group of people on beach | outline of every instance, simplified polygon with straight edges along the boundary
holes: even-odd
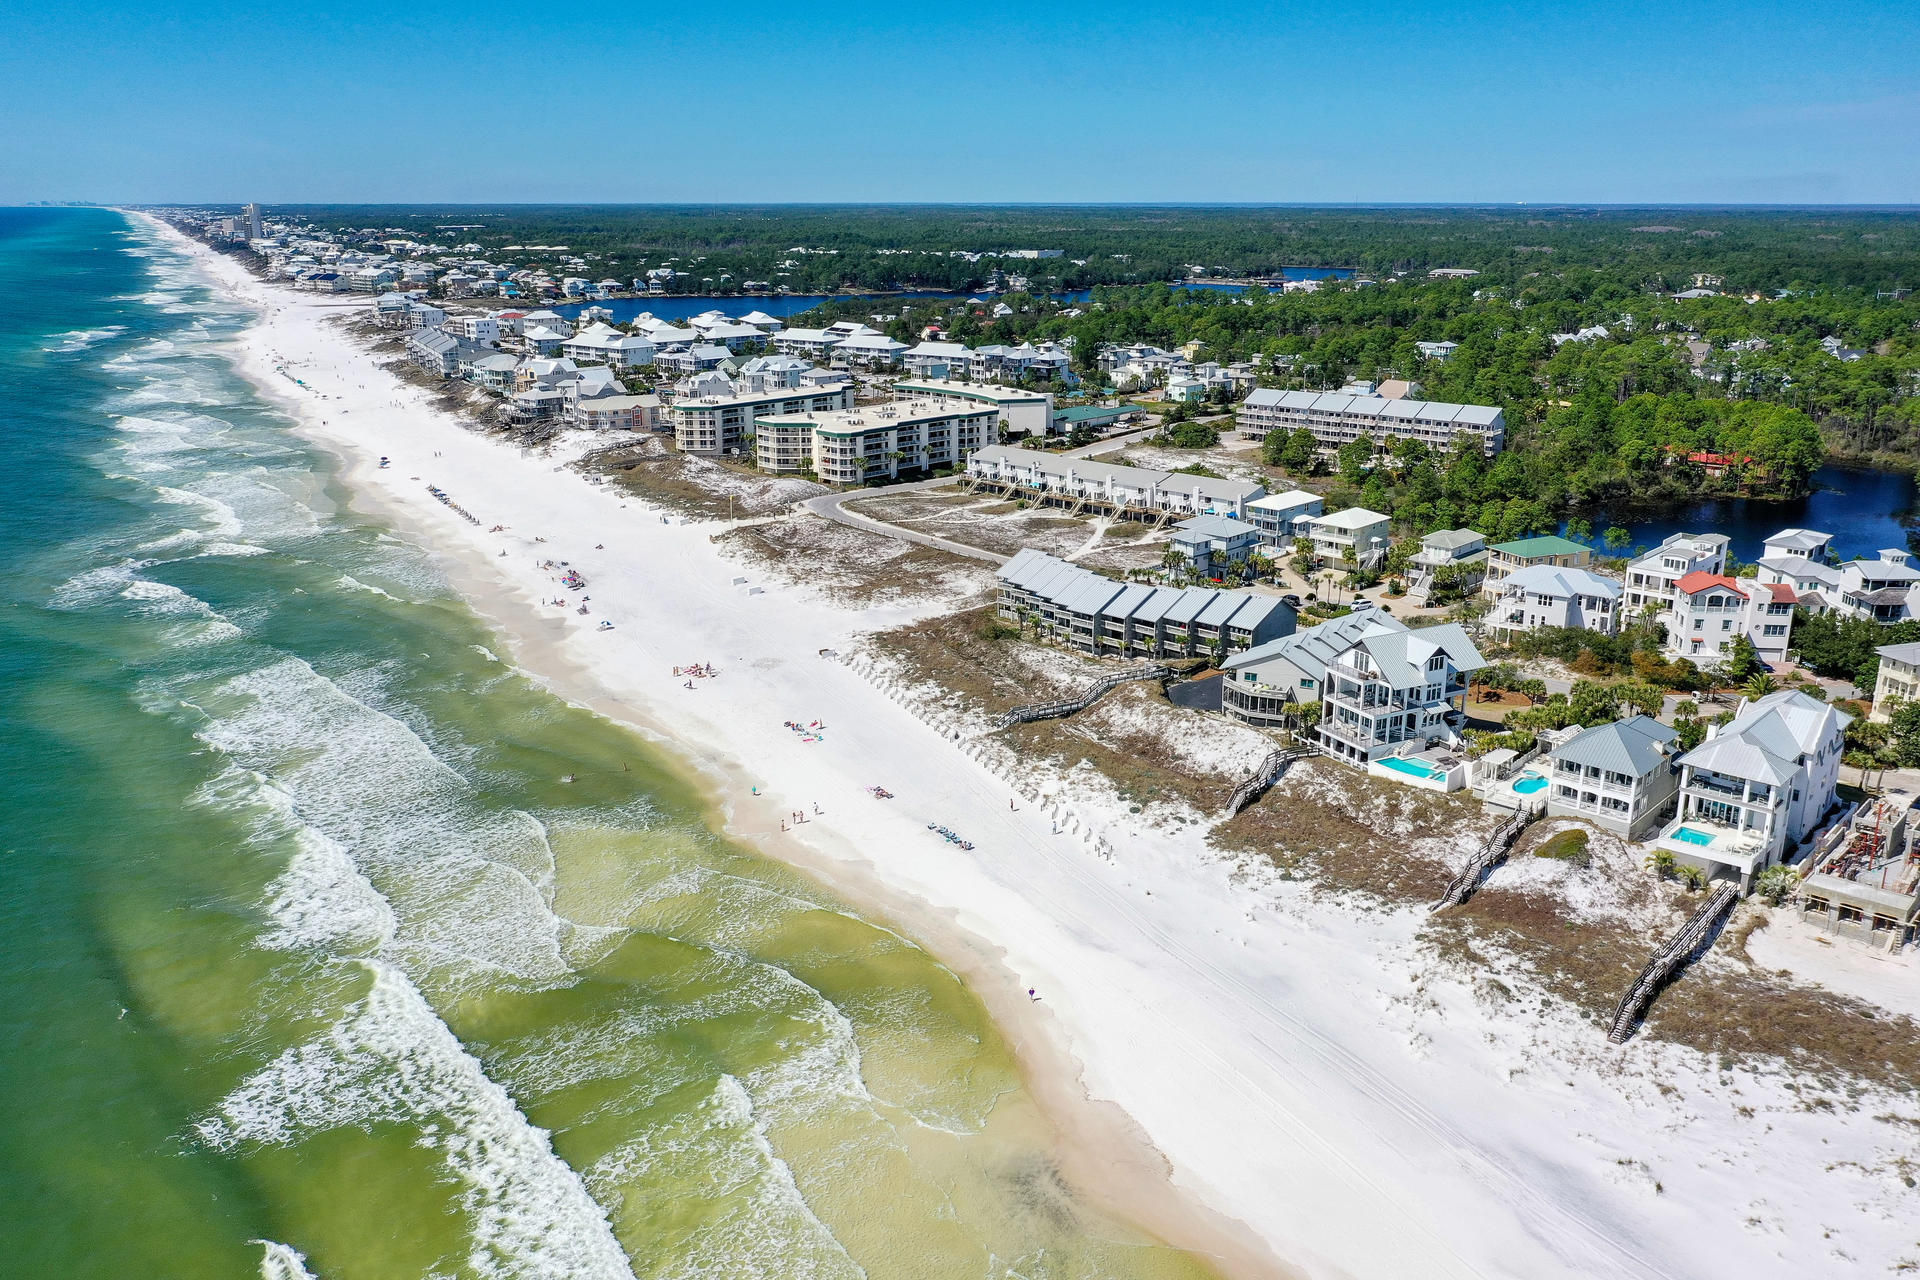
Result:
[[[719,674],[718,669],[710,664],[698,663],[688,666],[675,666],[672,673],[677,677],[684,677],[683,687],[690,689],[695,688],[694,679],[715,678]]]
[[[823,721],[816,720],[805,724],[793,721],[783,722],[784,727],[800,736],[803,742],[809,743],[824,740],[824,732],[826,727]]]

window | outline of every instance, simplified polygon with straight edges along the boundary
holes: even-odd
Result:
[[[1314,680],[1310,677],[1302,677],[1299,683],[1301,688],[1311,690],[1314,686]]]

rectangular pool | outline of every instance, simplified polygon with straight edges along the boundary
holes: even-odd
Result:
[[[1397,772],[1431,780],[1443,778],[1442,772],[1423,763],[1399,757],[1388,757],[1377,761],[1384,767]]]
[[[1673,838],[1681,842],[1697,846],[1709,846],[1713,844],[1715,837],[1711,834],[1688,827],[1682,826],[1675,829],[1673,833]]]

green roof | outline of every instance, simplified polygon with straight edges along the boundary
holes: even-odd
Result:
[[[1558,536],[1537,536],[1493,545],[1490,549],[1519,559],[1531,559],[1591,552],[1591,547]]]
[[[1086,420],[1099,420],[1105,418],[1118,418],[1132,411],[1130,407],[1085,406],[1064,408],[1056,411],[1054,416],[1056,421],[1076,422]]]

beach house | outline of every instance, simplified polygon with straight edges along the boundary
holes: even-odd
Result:
[[[1920,698],[1920,642],[1877,647],[1875,651],[1880,660],[1875,682],[1869,719],[1876,723],[1888,723],[1893,707]]]
[[[1545,771],[1548,781],[1547,814],[1551,817],[1580,818],[1632,841],[1644,840],[1673,810],[1680,780],[1674,757],[1678,754],[1676,731],[1645,715],[1635,715],[1625,720],[1584,729],[1559,744],[1548,754]]]
[[[1470,596],[1478,592],[1485,575],[1489,555],[1484,536],[1471,529],[1437,530],[1422,537],[1420,548],[1410,559],[1408,569],[1408,596],[1414,602],[1423,603],[1441,586],[1454,595]]]
[[[1486,574],[1481,587],[1482,594],[1497,598],[1502,580],[1518,570],[1537,565],[1565,568],[1586,568],[1591,562],[1592,548],[1562,537],[1549,535],[1532,537],[1493,544],[1487,548]]]
[[[1680,860],[1715,875],[1738,879],[1744,892],[1762,869],[1780,862],[1815,830],[1834,805],[1848,715],[1795,689],[1743,701],[1730,723],[1710,729],[1706,742],[1680,757],[1679,811],[1654,843]]]
[[[1752,578],[1739,579],[1697,571],[1677,580],[1672,589],[1672,606],[1660,616],[1667,629],[1666,652],[1673,657],[1685,657],[1696,662],[1719,662],[1728,658],[1737,639],[1744,638],[1751,642],[1762,661],[1772,665],[1785,660],[1796,597],[1792,588],[1782,583],[1764,583]]]
[[[1512,572],[1503,579],[1484,624],[1502,638],[1542,628],[1572,628],[1614,635],[1619,629],[1622,588],[1619,583],[1585,569],[1536,564]]]
[[[1324,500],[1321,495],[1301,490],[1294,490],[1281,494],[1265,496],[1247,504],[1245,519],[1259,530],[1262,540],[1278,551],[1291,551],[1297,538],[1307,535],[1309,519],[1324,515]]]
[[[1680,533],[1670,536],[1656,549],[1630,562],[1625,573],[1624,613],[1630,618],[1637,618],[1650,609],[1657,613],[1671,609],[1675,602],[1675,584],[1692,573],[1724,574],[1729,541],[1724,535],[1700,535]]]
[[[1262,545],[1260,530],[1251,524],[1223,516],[1199,516],[1182,521],[1175,526],[1169,538],[1169,549],[1185,558],[1195,572],[1203,576],[1217,577],[1230,567],[1244,563]]]
[[[1335,563],[1354,563],[1365,567],[1385,553],[1388,544],[1390,516],[1355,506],[1332,514],[1305,517],[1295,523],[1313,543],[1314,554],[1323,560]]]

